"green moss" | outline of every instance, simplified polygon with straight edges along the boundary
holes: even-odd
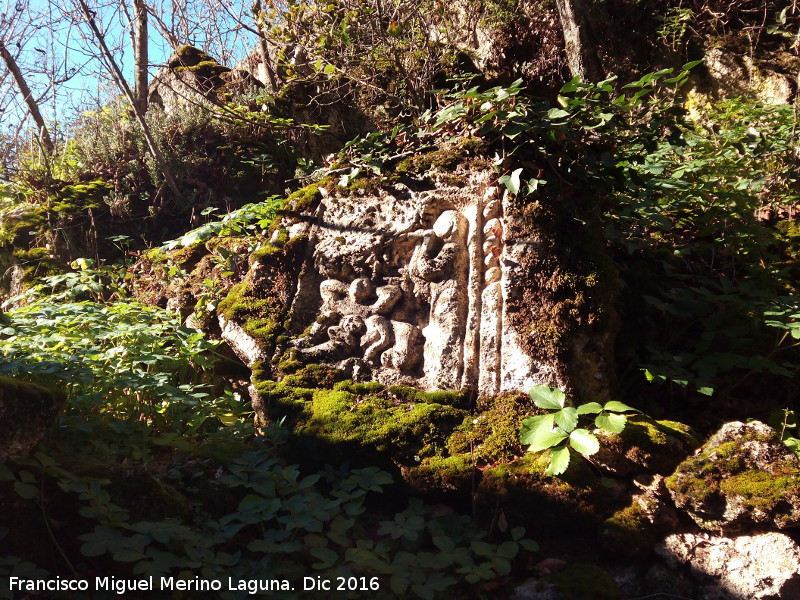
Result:
[[[178,47],[170,58],[168,66],[173,69],[182,67],[193,66],[205,62],[217,62],[210,56],[201,50],[191,45],[186,44]]]
[[[348,380],[348,382],[344,382],[340,385],[335,386],[334,389],[341,389],[352,392],[353,394],[364,395],[376,394],[385,390],[386,386],[378,382],[355,383]]]
[[[88,209],[102,206],[104,198],[113,193],[113,186],[101,180],[97,180],[85,183],[65,185],[58,190],[50,206],[51,210],[57,215],[66,217],[75,215]]]
[[[519,441],[519,430],[523,419],[530,415],[533,405],[528,395],[511,393],[493,397],[483,398],[478,401],[476,414],[468,415],[448,440],[447,446],[450,453],[454,455],[469,452],[478,463],[489,464],[501,461],[510,461],[524,453]]]
[[[451,406],[465,406],[469,398],[469,394],[466,390],[425,392],[411,386],[403,385],[392,385],[387,388],[388,395],[395,398],[410,402],[420,402],[441,404]]]
[[[318,202],[322,197],[319,184],[311,184],[294,192],[287,197],[287,204],[293,210],[299,213],[304,213],[312,211],[316,206]]]
[[[543,581],[552,583],[563,600],[618,600],[621,596],[618,588],[612,576],[605,570],[595,565],[585,564],[575,564],[560,572],[543,578]]]
[[[361,176],[363,177],[358,177],[349,182],[347,186],[343,186],[337,185],[336,190],[340,195],[373,195],[378,193],[381,188],[381,179],[378,177],[371,177]]]
[[[448,171],[453,169],[464,160],[464,150],[458,146],[452,146],[415,155],[404,159],[397,164],[396,168],[396,172],[404,174],[415,175],[426,173],[433,170]]]
[[[786,474],[779,476],[762,471],[748,470],[736,475],[724,478],[720,483],[720,489],[727,496],[737,496],[744,499],[745,506],[760,511],[771,512],[777,508],[779,504],[786,501],[789,497],[796,498],[800,495],[800,469],[793,469]]]
[[[740,438],[706,448],[699,454],[684,461],[672,476],[666,480],[667,488],[697,506],[701,506],[722,496],[735,498],[747,508],[766,513],[776,513],[781,520],[782,507],[787,499],[800,498],[800,467],[793,463],[776,463],[764,470],[749,468],[749,462],[741,450],[749,442],[762,443],[775,443],[777,438],[773,436],[751,433]]]
[[[422,458],[441,454],[447,436],[457,422],[463,418],[463,411],[450,407],[430,403],[398,404],[379,396],[359,396],[343,390],[319,390],[314,393],[312,404],[308,409],[309,417],[300,428],[302,433],[311,434],[331,443],[373,448],[379,452],[387,454],[400,464],[412,465]]]
[[[30,232],[37,231],[46,226],[47,220],[47,212],[43,207],[36,204],[18,204],[11,209],[4,211],[0,216],[0,246],[12,246],[26,242]]]
[[[250,335],[258,339],[267,341],[272,339],[282,327],[280,318],[283,305],[273,297],[260,298],[254,295],[256,292],[246,281],[232,287],[224,299],[219,303],[218,310],[226,319],[240,323],[245,331]]]
[[[470,492],[474,481],[478,479],[474,463],[468,454],[446,457],[445,458],[436,456],[425,458],[419,465],[403,469],[403,478],[412,488],[421,493],[429,495],[440,495],[444,493],[455,493],[463,496]]]
[[[288,307],[296,284],[297,270],[302,259],[307,238],[300,236],[287,241],[288,233],[283,229],[275,243],[267,244],[249,258],[251,262],[263,265],[259,277],[268,281],[269,285],[261,283],[256,287],[248,280],[232,287],[226,296],[219,304],[217,311],[227,319],[239,323],[248,334],[265,343],[265,347],[271,352],[274,348],[277,338],[285,333]]]
[[[534,538],[543,543],[551,535],[561,537],[566,534],[584,534],[588,531],[594,532],[599,523],[612,514],[613,493],[603,485],[599,476],[586,461],[574,456],[565,474],[557,477],[546,476],[545,471],[548,462],[546,453],[528,453],[522,457],[511,462],[490,466],[482,470],[482,477],[477,492],[477,502],[488,511],[502,508],[509,523],[524,524]]]
[[[651,553],[658,540],[658,534],[637,500],[633,501],[630,505],[616,512],[603,523],[602,530],[604,548],[612,553],[633,558]]]

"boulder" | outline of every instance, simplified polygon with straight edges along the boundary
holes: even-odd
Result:
[[[21,381],[6,377],[0,377],[0,463],[4,462],[11,455],[27,455],[38,442],[46,430],[55,420],[65,400],[64,395],[35,384]]]
[[[619,435],[599,430],[594,432],[601,441],[600,450],[592,457],[592,461],[606,471],[617,476],[628,476],[649,473],[670,474],[699,444],[690,427],[681,423],[670,421],[657,421],[643,415],[637,415],[629,419],[624,430]]]
[[[800,459],[782,443],[775,431],[763,423],[754,421],[749,423],[736,422],[726,423],[697,453],[680,464],[673,475],[667,479],[667,487],[676,506],[684,511],[702,528],[713,531],[736,532],[748,527],[775,527],[782,529],[800,526]]]
[[[740,536],[733,539],[705,534],[674,534],[667,537],[657,546],[656,551],[671,567],[688,566],[692,577],[703,583],[701,597],[728,600],[800,600],[800,547],[783,533],[770,532],[749,536]]]

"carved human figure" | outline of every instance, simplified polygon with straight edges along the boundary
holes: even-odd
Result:
[[[468,300],[465,292],[469,268],[466,241],[469,226],[466,218],[455,210],[446,210],[438,217],[431,229],[422,233],[422,240],[412,256],[410,274],[426,281],[429,294],[430,312],[428,322],[422,332],[425,338],[424,355],[436,359],[427,361],[423,368],[429,385],[442,389],[455,389],[459,387],[463,368],[463,347],[468,306]]]
[[[328,341],[306,349],[301,349],[301,353],[310,358],[314,359],[343,360],[353,355],[359,349],[360,338],[366,329],[364,321],[359,315],[347,315],[342,317],[338,324],[327,328]]]

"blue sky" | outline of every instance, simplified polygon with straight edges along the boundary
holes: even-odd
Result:
[[[28,81],[36,97],[43,96],[41,107],[47,121],[67,125],[84,110],[96,107],[119,93],[109,80],[106,68],[98,59],[97,45],[76,9],[70,10],[73,0],[52,1],[44,0],[29,0],[31,13],[38,15],[24,36],[16,36],[6,40],[9,47],[21,44],[20,65],[27,73]],[[247,37],[236,39],[204,31],[213,21],[207,17],[220,4],[220,0],[201,0],[186,4],[201,15],[183,29],[194,39],[182,40],[205,48],[213,55],[225,50],[232,50],[233,59],[241,59],[254,41],[249,41]],[[111,0],[102,8],[100,0],[87,0],[88,5],[96,10],[98,19],[107,35],[107,42],[114,50],[115,58],[130,82],[133,69],[132,52],[128,26],[118,0]],[[12,97],[12,102],[0,105],[0,132],[14,131],[21,119],[28,118],[12,80],[7,76],[0,84],[0,99]],[[158,67],[165,62],[172,50],[151,21],[149,40],[151,78]],[[248,0],[235,0],[228,8],[235,13],[246,15],[249,4]],[[0,13],[13,14],[16,0],[0,0]],[[53,87],[48,84],[54,76],[57,81],[69,75],[70,79]],[[222,21],[222,27],[231,28],[236,24],[228,17]],[[44,26],[49,20],[57,24],[53,30]],[[168,24],[172,15],[166,12],[162,17]]]

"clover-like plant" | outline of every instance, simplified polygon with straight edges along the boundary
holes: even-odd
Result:
[[[617,434],[623,431],[627,422],[626,413],[639,411],[619,401],[611,401],[603,405],[596,402],[589,402],[576,407],[567,406],[567,397],[561,390],[544,385],[539,385],[531,389],[530,394],[536,406],[550,412],[525,419],[521,424],[520,437],[521,443],[529,446],[529,451],[534,452],[549,450],[549,463],[545,472],[549,476],[559,475],[565,471],[569,464],[572,450],[586,457],[598,452],[601,443],[596,435],[587,427],[593,418],[594,428]]]

